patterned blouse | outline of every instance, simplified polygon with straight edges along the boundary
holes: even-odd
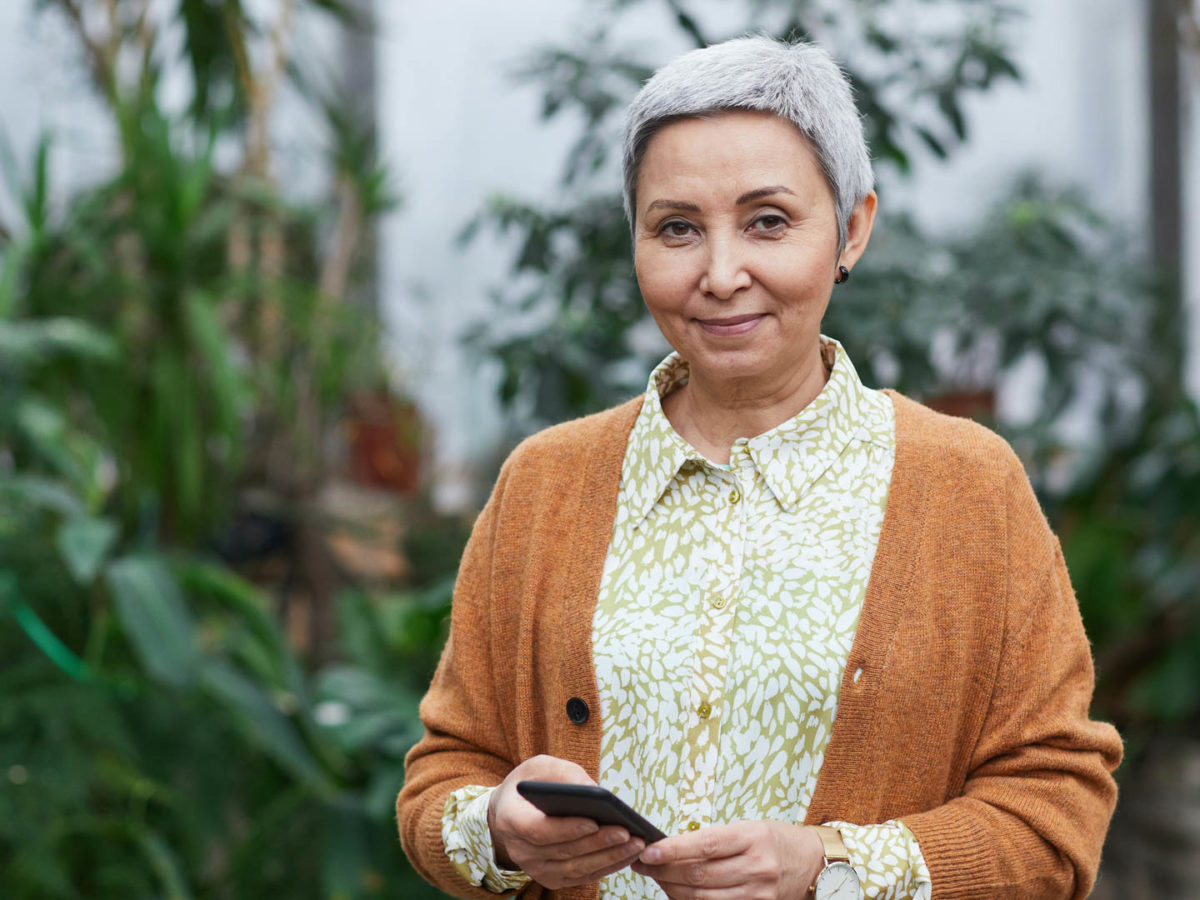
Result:
[[[654,370],[626,449],[613,531],[593,621],[593,647],[603,726],[599,781],[668,834],[719,823],[757,819],[802,822],[814,792],[835,716],[842,673],[853,641],[880,533],[894,458],[894,410],[887,397],[863,386],[840,343],[821,338],[830,378],[818,397],[794,418],[759,436],[735,441],[728,466],[709,461],[680,437],[664,415],[660,400],[688,379],[688,365],[673,353]],[[865,826],[837,822],[869,898],[928,898],[932,890],[928,871],[914,836],[899,821]],[[519,889],[529,878],[496,865],[486,819],[490,788],[472,785],[450,794],[442,822],[447,855],[467,880],[497,892]],[[626,869],[601,880],[600,900],[664,897],[655,882]]]

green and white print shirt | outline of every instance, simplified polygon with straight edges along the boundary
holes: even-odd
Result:
[[[830,378],[818,397],[794,418],[759,436],[734,442],[729,466],[710,462],[680,437],[662,412],[661,399],[688,379],[688,365],[673,353],[655,369],[626,449],[613,531],[593,621],[593,651],[603,722],[599,781],[668,834],[719,823],[764,819],[802,823],[812,797],[833,726],[841,680],[853,640],[882,525],[895,448],[894,410],[888,397],[864,387],[840,344],[822,337]],[[840,828],[868,898],[930,898],[931,879],[915,838],[900,822],[866,825],[832,822]],[[443,814],[443,836],[448,856],[467,880],[498,892],[520,888],[529,877],[496,866],[486,818],[490,788],[471,786],[452,793]],[[632,900],[665,896],[653,881],[626,869],[601,881],[601,900]]]

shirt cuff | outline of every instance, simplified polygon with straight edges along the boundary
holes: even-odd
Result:
[[[899,820],[864,826],[834,821],[825,824],[839,829],[853,865],[858,873],[866,900],[930,900],[932,889],[931,878],[915,836]]]
[[[488,823],[488,811],[490,799],[495,788],[475,785],[470,785],[451,793],[446,801],[442,821],[442,833],[446,854],[456,869],[471,885],[479,886],[496,893],[507,893],[524,887],[531,879],[523,871],[502,869],[495,861],[494,847]]]

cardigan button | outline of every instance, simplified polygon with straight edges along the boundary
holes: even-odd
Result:
[[[578,697],[571,697],[566,704],[566,711],[569,719],[573,724],[582,725],[588,721],[590,713],[589,709],[585,701]]]

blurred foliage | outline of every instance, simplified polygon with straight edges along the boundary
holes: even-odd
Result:
[[[0,883],[11,898],[437,897],[409,868],[399,848],[393,813],[404,753],[420,732],[415,710],[442,638],[453,566],[430,566],[422,590],[368,593],[314,576],[315,541],[296,547],[298,594],[338,612],[333,653],[305,658],[286,637],[273,596],[239,577],[213,552],[252,493],[295,531],[322,528],[314,501],[329,475],[326,440],[356,390],[375,389],[383,377],[374,309],[360,301],[369,275],[361,250],[372,218],[394,202],[369,129],[287,56],[293,16],[307,9],[349,20],[350,11],[332,0],[284,1],[256,17],[237,0],[90,4],[45,0],[36,5],[71,28],[96,92],[115,125],[116,173],[66,195],[53,184],[53,142],[44,138],[25,164],[0,140],[0,164],[18,219],[0,224],[0,656]],[[326,151],[307,198],[277,184],[267,130],[274,97],[291,88],[325,119]],[[183,109],[161,103],[163,73],[184,66],[194,74],[193,95]],[[180,43],[162,36],[181,27]]]
[[[417,587],[432,587],[445,578],[447,572],[455,572],[470,534],[469,524],[455,517],[426,522],[406,535],[403,544],[406,558],[410,561],[412,568],[409,580]]]
[[[976,397],[986,410],[1015,385],[1024,385],[1020,421],[986,416],[1020,451],[1064,547],[1099,663],[1096,708],[1135,739],[1158,728],[1200,727],[1200,426],[1195,405],[1183,393],[1178,288],[1151,273],[1140,241],[1100,216],[1083,197],[1026,174],[979,219],[942,236],[887,206],[852,280],[836,290],[822,330],[842,341],[866,382],[927,398]],[[493,295],[498,310],[466,340],[500,367],[500,397],[523,432],[609,406],[643,390],[648,371],[667,351],[638,294],[618,181],[620,111],[664,56],[650,61],[618,42],[623,11],[632,6],[655,6],[671,20],[684,43],[701,46],[757,29],[781,37],[816,37],[844,64],[854,84],[874,160],[902,174],[910,170],[914,146],[943,158],[970,133],[962,105],[969,95],[1020,77],[1010,56],[1015,12],[1007,3],[972,0],[917,3],[928,15],[905,21],[914,3],[754,1],[742,6],[743,22],[719,33],[705,22],[728,19],[700,0],[615,0],[601,27],[574,46],[539,50],[518,73],[542,89],[544,118],[572,117],[581,131],[563,166],[561,203],[544,205],[498,196],[464,229],[464,241],[489,228],[514,246],[510,279]]]

